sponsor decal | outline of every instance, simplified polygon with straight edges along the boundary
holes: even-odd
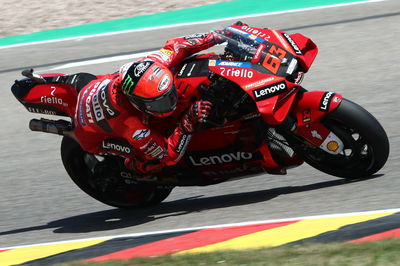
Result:
[[[335,152],[339,149],[339,145],[337,141],[330,141],[329,143],[328,141],[327,148],[328,150],[334,152]]]
[[[242,62],[226,61],[219,61],[217,64],[217,66],[227,66],[236,67],[240,67],[244,64]]]
[[[338,97],[334,97],[333,100],[336,104],[337,103],[341,102],[341,98]]]
[[[343,151],[344,145],[342,141],[332,132],[331,131],[327,137],[326,137],[324,141],[320,146],[320,148],[327,152],[331,154],[338,154]]]
[[[193,64],[191,68],[187,74],[187,75],[189,78],[192,74],[193,69],[195,68],[196,64]]]
[[[153,158],[161,160],[164,156],[164,151],[162,147],[158,144],[155,142],[153,142],[153,143],[149,145],[144,153],[149,156],[153,157]]]
[[[306,123],[311,121],[311,110],[309,109],[305,109],[302,114],[303,116],[303,122]]]
[[[29,112],[36,113],[51,115],[55,115],[58,114],[54,111],[52,111],[44,109],[32,107],[27,107],[27,109]]]
[[[92,89],[88,88],[90,89],[89,94],[86,99],[85,101],[86,111],[86,116],[89,123],[94,123],[93,117],[91,111],[91,104],[93,95],[97,92],[98,87],[100,83],[101,82],[97,82]]]
[[[209,66],[216,66],[216,60],[209,60]]]
[[[52,92],[51,90],[51,94],[50,92],[51,97],[47,96],[41,96],[40,101],[42,103],[51,104],[55,104],[64,106],[68,106],[68,104],[63,102],[63,100],[62,99],[57,97],[54,95],[56,88],[57,87],[51,86]]]
[[[141,63],[137,64],[133,72],[135,77],[141,77],[145,71],[149,68],[152,63],[148,61],[143,61],[145,62],[139,62]],[[171,53],[173,52],[171,51],[170,51]]]
[[[203,38],[204,38],[208,35],[205,33],[196,33],[198,34],[193,34],[187,35],[183,37],[184,39],[185,40],[196,39]]]
[[[288,89],[286,84],[285,81],[282,81],[259,89],[253,90],[253,94],[255,98],[256,101],[259,101],[275,96],[284,92]]]
[[[188,134],[184,134],[182,135],[181,135],[177,146],[174,151],[179,154],[180,154],[184,151],[185,151],[187,146],[190,141],[191,137],[192,136]]]
[[[250,68],[251,68],[251,64],[247,62],[242,62],[230,61],[210,60],[210,61],[214,61],[212,66],[216,66],[233,67]],[[209,66],[210,66],[210,62],[209,61]]]
[[[239,152],[234,152],[226,153],[218,155],[204,156],[199,157],[193,156],[192,155],[188,156],[189,162],[194,166],[203,166],[216,165],[230,163],[240,162],[245,161],[249,161],[255,159],[252,157],[254,157],[253,153],[247,152],[241,152],[237,151]]]
[[[65,106],[62,99],[60,98],[58,98],[54,96],[50,97],[46,96],[41,96],[40,101],[42,103],[54,104],[61,105]]]
[[[283,33],[283,35],[287,40],[297,55],[303,55],[300,49],[293,39],[291,38],[289,34],[285,33]]]
[[[106,111],[106,113],[105,114],[107,119],[110,119],[119,115],[119,113],[112,105],[109,97],[107,91],[107,87],[111,81],[112,80],[104,80],[100,86],[99,92],[100,96],[102,109]]]
[[[128,143],[124,141],[120,140],[112,139],[109,139],[102,141],[101,145],[102,149],[103,149],[108,152],[115,152],[120,153],[126,155],[131,155],[132,151],[132,146]]]
[[[325,112],[327,112],[329,108],[330,102],[331,102],[333,97],[336,94],[333,92],[325,92],[322,98],[319,106],[319,110]]]
[[[203,59],[201,60],[197,60],[183,64],[183,65],[179,71],[177,77],[181,78],[196,77],[204,77],[208,76],[210,72],[208,67],[209,65],[209,60],[207,59]],[[173,80],[171,77],[171,82],[173,82]]]
[[[290,63],[287,69],[286,73],[290,75],[293,74],[294,71],[297,66],[297,60],[294,58],[293,58]]]
[[[144,61],[140,62],[136,62],[131,65],[127,71],[126,75],[124,75],[124,77],[121,88],[124,93],[127,94],[131,94],[134,88],[137,84],[143,75],[154,63],[153,61]]]
[[[252,62],[256,63],[257,62],[261,59],[262,53],[262,52],[266,47],[266,45],[262,44],[260,44],[257,49],[253,57]]]
[[[100,127],[105,131],[111,133],[112,129],[107,122],[104,113],[104,107],[101,102],[100,89],[104,89],[111,80],[105,80],[102,82],[97,82],[92,88],[88,88],[82,95],[83,101],[79,100],[79,120],[82,125],[86,127],[86,121],[90,123],[97,123],[99,127]],[[82,106],[85,105],[85,107]]]
[[[245,87],[246,90],[255,88],[259,87],[264,86],[269,83],[269,82],[274,80],[275,79],[271,77],[269,78],[268,78],[254,82],[254,83],[247,84]]]
[[[271,38],[269,35],[258,29],[256,29],[245,25],[241,27],[242,30],[248,33],[249,33],[254,36],[257,38],[257,37],[262,38],[267,41]],[[254,37],[252,38],[255,39]]]
[[[221,73],[222,76],[227,77],[234,77],[249,78],[253,78],[254,74],[255,73],[251,70],[242,68],[230,68],[220,67]]]
[[[138,129],[140,130],[136,130],[132,136],[132,138],[136,140],[140,140],[145,138],[149,136],[151,132],[150,129]]]
[[[243,120],[248,120],[259,117],[262,115],[259,113],[252,113],[254,114],[250,114],[243,116]]]
[[[155,66],[152,68],[153,72],[150,77],[151,80],[155,80],[153,79],[158,78],[162,76],[165,72],[165,71],[160,68],[161,67]]]
[[[171,80],[170,76],[167,74],[165,74],[159,83],[158,87],[158,91],[161,92],[165,90],[169,87]]]
[[[83,108],[84,110],[83,104],[84,106],[84,101],[80,99],[84,99],[88,91],[89,90],[85,90],[82,95],[82,97],[79,96],[78,100],[79,104],[79,120],[81,125],[86,126],[86,123],[84,117],[84,112]]]
[[[112,132],[112,130],[110,126],[107,121],[107,118],[112,118],[116,114],[114,110],[110,108],[109,104],[107,103],[106,94],[106,89],[111,80],[110,79],[106,79],[99,84],[101,85],[95,86],[96,88],[90,92],[88,97],[87,99],[91,97],[91,102],[94,115],[94,117],[97,123],[104,131],[108,132]],[[90,110],[86,114],[91,113]],[[106,110],[106,114],[104,111],[105,110]],[[106,118],[105,114],[107,115],[107,117]]]
[[[179,77],[183,75],[184,71],[186,68],[188,64],[186,63],[185,63],[180,70],[178,74]]]
[[[103,110],[100,105],[99,96],[99,94],[97,93],[93,95],[92,98],[93,111],[95,116],[96,121],[98,122],[102,120],[105,120],[105,118]]]
[[[161,50],[160,48],[161,53],[162,53],[168,57],[170,57],[173,53],[173,51],[166,49],[162,48]]]
[[[322,136],[316,131],[318,130],[312,130],[311,133],[312,137],[322,140]]]
[[[122,84],[122,91],[126,94],[131,94],[132,91],[135,84],[135,83],[132,78],[131,76],[127,76],[126,78],[125,76],[124,82]]]

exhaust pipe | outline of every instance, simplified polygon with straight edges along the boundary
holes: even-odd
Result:
[[[62,135],[68,135],[68,136],[72,133],[73,127],[72,128],[72,123],[61,119],[56,121],[57,120],[52,120],[41,118],[40,120],[36,119],[32,119],[29,124],[29,126],[30,130],[55,134]]]

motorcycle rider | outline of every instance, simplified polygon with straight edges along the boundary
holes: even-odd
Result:
[[[173,74],[174,68],[187,57],[202,50],[209,48],[222,41],[214,31],[209,33],[195,34],[168,40],[162,49],[140,60],[123,65],[118,72],[98,77],[85,73],[79,73],[74,75],[57,77],[53,82],[70,84],[80,90],[74,122],[74,136],[85,151],[96,154],[111,153],[124,156],[127,168],[136,172],[147,174],[175,164],[181,159],[194,133],[203,119],[207,117],[212,107],[211,102],[198,100],[192,103],[178,120],[174,128],[170,128],[168,134],[164,133],[165,128],[160,129],[155,127],[152,122],[161,119],[167,120],[174,114],[181,92],[175,88]]]

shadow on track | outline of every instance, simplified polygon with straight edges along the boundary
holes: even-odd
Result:
[[[54,233],[85,233],[99,231],[104,231],[130,227],[142,224],[167,217],[183,215],[194,212],[200,212],[204,210],[215,209],[252,204],[259,202],[267,201],[281,195],[310,191],[330,187],[337,186],[374,179],[383,175],[378,174],[366,179],[356,180],[350,180],[342,179],[299,186],[288,186],[271,189],[218,196],[203,198],[201,196],[186,198],[174,201],[166,202],[154,207],[136,209],[132,210],[114,209],[71,217],[49,222],[48,224],[23,228],[0,232],[0,236],[54,228]]]

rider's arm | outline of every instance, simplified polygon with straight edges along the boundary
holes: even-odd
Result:
[[[184,59],[189,56],[198,52],[209,48],[220,42],[221,40],[216,34],[215,32],[211,32],[205,33],[194,34],[176,38],[170,39],[166,42],[164,47],[157,52],[150,55],[147,58],[161,63],[165,65],[170,68],[174,67]]]
[[[193,133],[197,128],[201,119],[207,116],[211,107],[211,103],[203,101],[198,101],[193,104],[182,118],[173,132],[170,136],[166,138],[159,132],[140,122],[135,118],[130,118],[125,122],[127,125],[131,125],[128,130],[125,131],[124,138],[127,139],[137,152],[136,151],[137,158],[127,159],[126,163],[129,168],[145,173],[155,168],[160,168],[164,166],[170,166],[178,163],[182,156],[183,156],[190,141]]]

